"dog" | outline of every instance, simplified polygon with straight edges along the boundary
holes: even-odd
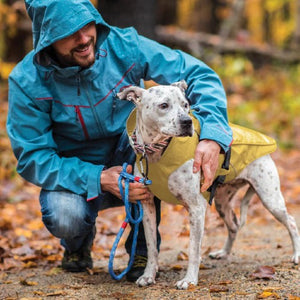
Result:
[[[168,85],[151,86],[148,90],[135,86],[128,87],[121,91],[117,95],[119,99],[134,102],[136,109],[133,134],[129,139],[137,154],[142,151],[141,159],[146,157],[150,169],[162,160],[170,145],[177,137],[184,137],[189,140],[194,135],[195,125],[191,117],[189,103],[185,96],[187,85],[185,80]],[[249,163],[234,179],[218,185],[214,197],[216,208],[219,214],[223,218],[228,230],[228,236],[224,246],[221,250],[209,254],[210,258],[219,259],[224,258],[229,255],[239,229],[245,223],[247,207],[252,196],[256,193],[260,198],[263,204],[277,220],[286,227],[290,235],[294,250],[292,260],[295,264],[299,264],[300,252],[300,239],[296,223],[293,217],[288,214],[280,188],[280,181],[276,167],[270,155],[266,154]],[[201,174],[192,172],[193,162],[193,157],[174,169],[166,180],[169,191],[176,200],[186,208],[189,214],[190,224],[189,257],[186,275],[175,284],[178,289],[187,289],[190,284],[197,285],[199,269],[201,258],[201,243],[203,235],[207,201],[200,191]],[[148,260],[144,273],[136,282],[138,286],[146,286],[155,283],[155,279],[158,268],[158,252],[156,246],[157,239],[156,234],[156,220],[154,200],[143,203],[144,216],[143,222],[147,244],[148,254]],[[231,199],[238,190],[248,183],[249,187],[242,201],[240,222],[237,218],[231,206]],[[144,172],[136,160],[134,174],[141,177]],[[149,177],[152,181],[160,183],[164,178],[153,178]],[[145,149],[154,144],[152,152]],[[190,151],[195,152],[195,147]],[[154,195],[163,200],[159,195]],[[137,150],[137,144],[141,151]],[[197,134],[196,141],[199,142]]]

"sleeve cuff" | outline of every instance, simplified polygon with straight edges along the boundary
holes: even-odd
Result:
[[[95,168],[90,170],[89,176],[88,177],[88,181],[87,186],[88,184],[87,201],[95,200],[94,199],[96,198],[102,193],[100,180],[102,171],[104,169],[104,165],[100,165],[102,166],[95,166]]]

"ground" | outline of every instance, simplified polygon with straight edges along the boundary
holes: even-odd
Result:
[[[256,198],[252,200],[246,225],[240,231],[231,256],[226,260],[215,261],[208,258],[208,253],[222,246],[226,236],[226,230],[213,205],[207,209],[205,234],[202,246],[202,255],[203,261],[201,265],[198,286],[190,286],[187,291],[177,290],[174,286],[176,281],[183,277],[187,264],[189,224],[186,214],[181,207],[163,204],[161,225],[162,241],[160,256],[160,275],[155,286],[140,288],[124,279],[116,281],[111,278],[107,270],[109,251],[124,217],[123,208],[118,208],[100,213],[97,222],[98,230],[93,249],[94,268],[88,272],[80,273],[66,273],[59,267],[62,251],[57,241],[46,230],[40,220],[39,205],[35,188],[30,185],[23,185],[23,193],[18,202],[1,204],[0,230],[2,236],[0,240],[0,299],[116,299],[281,299],[300,300],[300,267],[291,263],[292,247],[287,230],[271,216]],[[299,183],[299,172],[287,175],[284,169],[299,163],[299,156],[289,155],[288,166],[283,154],[279,153],[273,157],[277,163],[282,180],[282,188],[286,197],[288,210],[295,217],[300,227]],[[115,272],[126,267],[128,258],[124,252],[124,240],[119,246],[115,261]],[[2,189],[2,197],[10,188],[6,185],[6,190]],[[18,192],[13,196],[18,199]]]

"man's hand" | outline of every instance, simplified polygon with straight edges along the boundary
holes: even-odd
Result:
[[[221,148],[219,144],[212,140],[201,140],[198,145],[195,152],[195,157],[193,167],[193,172],[198,173],[201,167],[202,172],[201,177],[204,177],[204,181],[201,187],[200,192],[204,192],[210,187],[213,182],[216,171],[218,167],[218,161],[220,150]]]
[[[101,187],[102,191],[108,192],[116,196],[121,200],[121,196],[118,184],[118,180],[123,167],[120,166],[116,166],[103,170],[101,174]],[[150,199],[151,194],[146,186],[141,183],[135,182],[129,184],[129,201],[135,203],[138,199],[142,202]],[[128,165],[126,171],[126,172],[131,173],[132,171],[132,166]]]

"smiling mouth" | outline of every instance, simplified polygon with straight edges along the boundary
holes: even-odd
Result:
[[[89,46],[85,47],[87,48],[75,50],[78,52],[84,52],[88,50],[89,48]]]
[[[91,39],[90,42],[85,45],[80,46],[74,49],[73,52],[74,53],[78,54],[80,56],[88,56],[91,52],[92,50],[92,46],[93,44]]]

